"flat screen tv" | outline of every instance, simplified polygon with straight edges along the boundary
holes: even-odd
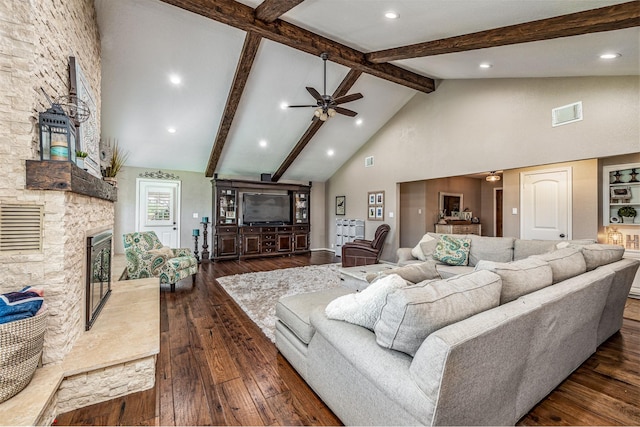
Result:
[[[254,224],[289,224],[291,219],[291,213],[290,196],[285,194],[264,194],[244,193],[242,209],[243,215],[243,224],[249,225]]]

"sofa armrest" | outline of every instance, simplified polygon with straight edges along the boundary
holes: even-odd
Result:
[[[398,258],[397,262],[400,263],[406,261],[411,261],[416,260],[411,253],[412,248],[398,248],[396,253]]]

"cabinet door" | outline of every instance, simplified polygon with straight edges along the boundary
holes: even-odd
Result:
[[[237,255],[237,234],[218,234],[216,237],[216,248],[218,257],[231,256]]]
[[[260,239],[259,235],[243,235],[243,255],[254,254],[260,254]]]
[[[292,250],[292,235],[290,234],[279,234],[277,237],[278,247],[278,251],[281,252],[291,252]]]
[[[308,235],[309,234],[306,233],[302,234],[295,234],[294,239],[294,250],[297,251],[303,251],[308,249]]]

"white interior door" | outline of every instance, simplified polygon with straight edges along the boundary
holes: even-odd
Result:
[[[180,181],[154,180],[138,178],[136,196],[137,196],[136,211],[136,231],[154,231],[163,245],[173,248],[180,247],[180,227],[179,223],[180,213]]]
[[[571,239],[572,230],[571,181],[571,168],[562,169],[546,170],[520,173],[521,191],[521,239],[547,239],[551,240],[566,239]]]

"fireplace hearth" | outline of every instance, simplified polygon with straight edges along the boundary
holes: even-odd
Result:
[[[112,230],[107,230],[95,235],[87,236],[87,252],[86,291],[86,319],[85,330],[89,331],[109,297],[111,292],[111,270],[112,248]]]

